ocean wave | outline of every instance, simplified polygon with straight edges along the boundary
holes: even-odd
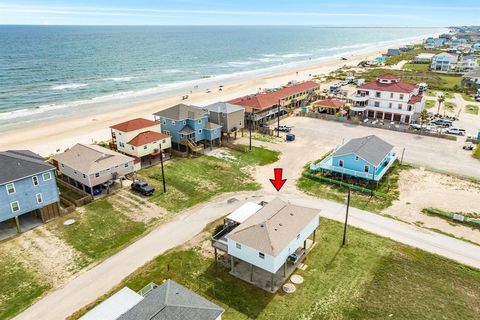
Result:
[[[162,73],[173,74],[179,73],[183,73],[186,71],[179,69],[165,69],[161,70]]]
[[[278,54],[272,53],[274,54],[263,54],[263,57],[268,58],[294,58],[311,56],[313,54],[309,53],[302,53],[298,52],[296,53]]]
[[[122,82],[127,82],[133,79],[135,77],[124,76],[126,77],[114,77],[102,79],[103,81],[107,81]]]
[[[69,84],[65,84],[52,86],[50,89],[53,90],[62,90],[71,89],[75,89],[88,86],[88,84],[82,83],[71,83]]]

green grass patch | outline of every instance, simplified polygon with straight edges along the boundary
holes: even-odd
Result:
[[[479,159],[480,159],[480,144],[478,144],[475,149],[472,155],[474,158]]]
[[[445,92],[441,94],[447,99],[454,99],[455,97],[453,93],[451,92]]]
[[[0,319],[10,319],[27,308],[39,297],[50,288],[49,284],[44,283],[36,277],[37,276],[15,257],[9,254],[2,252],[0,256]]]
[[[432,100],[428,99],[425,102],[425,107],[426,109],[430,109],[434,107],[436,103],[436,100]]]
[[[466,108],[466,113],[477,115],[478,115],[479,109],[480,108],[476,105],[467,105]]]
[[[144,223],[133,221],[126,216],[127,212],[123,213],[113,208],[107,199],[101,199],[84,206],[86,212],[82,213],[76,212],[72,214],[56,220],[47,226],[53,232],[63,239],[70,245],[87,257],[89,261],[96,260],[110,255],[122,248],[144,232],[146,228]],[[74,219],[77,221],[72,225],[66,226],[62,223],[67,219]]]
[[[391,167],[389,171],[379,183],[378,186],[372,185],[373,190],[386,195],[385,197],[381,196],[377,196],[357,190],[352,190],[350,202],[351,206],[365,210],[379,213],[392,205],[393,201],[397,199],[399,195],[398,186],[398,181],[400,172],[410,167],[407,166],[403,166],[398,163]],[[300,190],[310,195],[335,201],[341,203],[343,203],[348,191],[348,187],[330,183],[326,181],[315,181],[303,176],[298,181],[297,186]]]
[[[252,136],[252,140],[255,140],[263,142],[274,143],[279,143],[285,141],[280,137],[274,136],[261,134],[257,133],[253,133]]]
[[[412,63],[408,63],[403,66],[403,69],[418,71],[429,71],[430,67],[430,64],[424,64]]]
[[[444,102],[443,107],[446,110],[450,112],[454,112],[456,107],[458,106],[455,103],[451,102]]]
[[[472,102],[476,102],[476,101],[473,96],[471,96],[465,93],[461,93],[462,97],[465,101]]]
[[[151,167],[138,172],[138,178],[145,180],[154,185],[157,190],[149,200],[171,212],[177,212],[208,200],[217,195],[227,192],[258,190],[260,186],[247,170],[247,166],[265,165],[278,161],[279,153],[268,149],[255,147],[248,151],[248,146],[238,145],[234,149],[226,149],[233,158],[229,159],[221,159],[206,155],[194,158],[173,159],[165,164],[165,173],[167,192],[163,194],[161,170],[158,166]]]
[[[61,194],[66,196],[75,200],[78,200],[85,197],[85,195],[83,195],[79,192],[77,192],[71,189],[66,187],[60,183],[57,184]],[[73,186],[72,187],[73,189]]]
[[[114,291],[126,286],[137,291],[152,281],[158,284],[169,277],[224,308],[223,320],[248,319],[424,319],[476,319],[480,317],[480,271],[437,256],[352,227],[348,228],[348,246],[341,246],[343,224],[322,218],[317,236],[318,242],[304,261],[308,268],[296,272],[304,277],[305,283],[298,285],[296,293],[287,295],[280,292],[274,295],[266,292],[230,275],[226,267],[214,265],[213,257],[201,254],[199,248],[195,248],[172,251],[156,258],[125,279]]]

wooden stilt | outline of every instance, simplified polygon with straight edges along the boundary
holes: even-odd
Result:
[[[250,264],[250,282],[253,282],[253,264]]]
[[[287,273],[287,261],[285,261],[284,266],[284,277],[286,277]]]
[[[18,216],[15,216],[14,219],[16,225],[17,233],[21,233],[21,230]]]
[[[274,289],[274,273],[272,273],[271,280],[271,290],[273,293]]]
[[[231,260],[231,270],[233,273],[234,269],[234,257],[232,256],[230,256]]]

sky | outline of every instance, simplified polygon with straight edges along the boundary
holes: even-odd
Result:
[[[443,26],[480,24],[480,0],[422,0],[377,1],[369,0],[195,0],[160,0],[155,1],[141,0],[92,0],[82,1],[50,0],[30,1],[18,0],[5,2],[0,0],[0,24],[69,25],[310,25],[375,26]]]

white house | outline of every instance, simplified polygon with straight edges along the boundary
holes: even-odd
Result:
[[[455,69],[455,71],[461,73],[465,73],[473,70],[478,67],[477,58],[477,57],[470,55],[462,55],[458,60],[457,65]]]
[[[420,93],[419,89],[416,85],[402,82],[399,76],[391,74],[386,74],[381,76],[375,81],[367,83],[357,87],[357,91],[351,98],[353,103],[350,109],[351,115],[362,119],[367,118],[404,123],[410,123],[417,120],[419,113],[423,110],[425,101],[424,96]]]
[[[458,57],[456,54],[445,52],[438,54],[433,57],[431,65],[431,69],[432,71],[443,72],[450,72],[454,70],[456,65],[458,61]]]
[[[315,234],[318,227],[320,210],[294,205],[276,198],[259,209],[252,207],[249,211],[249,217],[241,223],[229,227],[227,234],[217,238],[226,243],[226,251],[231,259],[231,272],[235,275],[236,264],[241,263],[250,265],[250,281],[253,282],[253,267],[261,269],[272,275],[272,280],[270,284],[273,292],[274,282],[274,276],[283,267],[284,276],[286,276],[288,265],[296,266],[291,260],[299,261],[306,254],[307,246],[307,239],[312,235],[315,242]]]
[[[171,137],[168,135],[161,132],[161,126],[159,122],[154,121],[141,118],[138,118],[115,125],[111,127],[112,142],[111,145],[112,149],[131,156],[135,159],[135,169],[140,170],[142,163],[151,164],[152,159],[160,156],[160,148],[163,153],[170,153],[171,147]]]

